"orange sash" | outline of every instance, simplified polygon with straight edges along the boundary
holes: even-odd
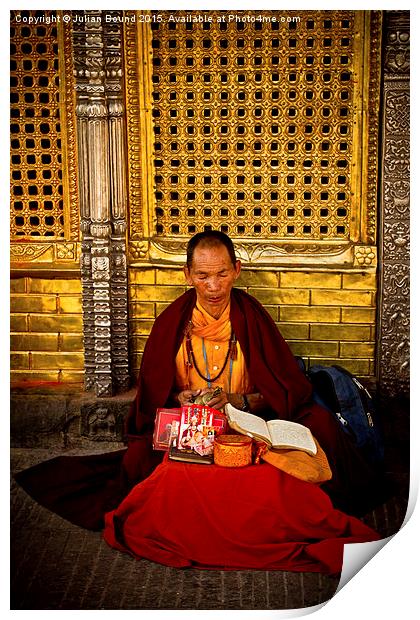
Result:
[[[192,330],[191,341],[194,353],[194,357],[202,375],[206,376],[206,370],[208,369],[211,378],[216,376],[223,365],[228,351],[231,333],[230,310],[230,303],[225,309],[221,316],[217,319],[213,317],[197,302],[192,314]],[[244,357],[238,342],[236,359],[231,362],[229,358],[224,371],[216,382],[212,383],[212,387],[220,386],[228,393],[252,393]],[[186,347],[186,341],[185,336],[176,357],[176,385],[178,390],[190,389],[194,390],[207,387],[206,381],[202,379],[196,369],[188,365],[188,357]],[[205,348],[207,360],[207,367],[203,351],[203,343]]]
[[[322,483],[332,478],[332,473],[325,453],[319,444],[315,437],[314,438],[317,448],[317,453],[313,456],[299,450],[291,450],[287,449],[277,450],[269,449],[265,452],[261,454],[261,458],[265,461],[295,477],[313,483]]]

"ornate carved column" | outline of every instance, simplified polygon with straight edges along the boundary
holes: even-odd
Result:
[[[76,110],[78,122],[78,142],[82,244],[81,263],[83,298],[86,390],[95,390],[97,396],[109,396],[128,388],[127,285],[127,274],[125,253],[126,201],[124,114],[121,61],[120,24],[106,21],[101,11],[74,12],[73,33],[75,56],[74,60],[76,80]]]
[[[409,102],[410,98],[409,67],[409,42],[410,38],[409,19],[409,11],[385,11],[383,102],[381,216],[381,243],[380,252],[382,269],[380,273],[380,309],[378,343],[378,376],[382,396],[407,395],[409,390],[409,181]]]
[[[127,302],[128,296],[126,242],[127,218],[127,145],[125,131],[122,49],[123,34],[121,25],[118,21],[112,22],[105,28],[106,70],[106,95],[108,104],[109,122],[110,184],[112,234],[111,235],[111,298],[112,310],[111,321],[112,371],[113,384],[117,392],[128,389],[130,379],[128,365],[128,307]],[[108,11],[109,16],[118,18],[118,11]]]
[[[95,383],[95,324],[93,294],[92,255],[92,249],[93,239],[90,228],[91,222],[89,171],[89,124],[88,108],[91,93],[96,91],[97,87],[101,88],[101,84],[94,84],[94,77],[98,73],[92,60],[95,47],[100,46],[100,35],[95,37],[93,31],[76,22],[73,26],[74,71],[76,84],[76,106],[78,158],[79,194],[81,237],[81,268],[82,290],[84,346],[85,364],[85,387],[88,391],[94,389]],[[87,51],[90,47],[89,57]],[[92,19],[92,25],[96,23]]]

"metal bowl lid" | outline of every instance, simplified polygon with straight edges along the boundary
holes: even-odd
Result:
[[[221,445],[240,446],[247,446],[251,444],[252,438],[248,436],[243,435],[229,434],[224,434],[216,437],[214,441]]]

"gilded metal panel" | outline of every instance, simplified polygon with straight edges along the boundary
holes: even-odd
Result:
[[[138,86],[130,73],[127,111],[129,127],[142,133],[128,139],[142,146],[143,168],[142,191],[129,200],[136,205],[130,222],[129,245],[131,262],[147,259],[182,261],[187,237],[200,230],[211,227],[224,230],[234,238],[242,259],[257,264],[297,261],[304,264],[329,263],[375,269],[377,161],[381,14],[369,11],[238,11],[232,16],[229,11],[151,11],[148,19],[125,25],[125,53],[131,67],[137,66]],[[131,185],[141,182],[137,169],[129,172]]]
[[[410,87],[410,20],[408,11],[386,11],[385,16],[385,38],[383,98],[384,103],[383,118],[383,141],[381,207],[381,241],[380,248],[382,268],[380,276],[380,308],[378,332],[378,359],[377,372],[383,396],[397,396],[408,395],[410,378],[409,372],[410,314],[410,275],[409,271],[410,249]]]
[[[36,263],[40,265],[61,265],[76,262],[78,255],[79,223],[77,191],[74,104],[74,91],[71,38],[68,27],[62,22],[61,13],[53,11],[11,11],[11,258],[12,264]]]
[[[127,20],[124,24],[125,93],[126,99],[128,167],[128,178],[130,226],[129,236],[130,240],[130,254],[135,260],[142,259],[147,255],[147,244],[144,240],[150,238],[149,212],[153,218],[153,211],[144,206],[153,202],[152,130],[150,123],[151,115],[151,79],[150,75],[151,61],[151,32],[144,24],[137,26],[136,11],[126,11]]]

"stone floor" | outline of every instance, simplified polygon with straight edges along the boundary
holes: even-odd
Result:
[[[316,605],[332,597],[338,584],[338,579],[311,573],[291,573],[271,571],[223,571],[179,570],[159,565],[146,560],[136,560],[109,547],[98,532],[84,530],[66,521],[37,504],[13,481],[12,486],[12,543],[11,604],[12,609],[188,609],[284,609]],[[13,448],[12,453],[12,471],[17,471],[58,454],[59,450]],[[93,452],[92,448],[66,450],[66,454]],[[105,446],[97,446],[96,451],[102,451]]]
[[[86,610],[99,609],[232,609],[238,610],[261,609],[282,609],[308,607],[327,601],[335,594],[339,579],[318,574],[271,571],[219,571],[181,570],[165,567],[146,560],[138,561],[109,547],[98,532],[84,530],[66,521],[35,503],[17,484],[12,482],[12,536],[11,609],[55,610],[64,609]],[[392,499],[368,515],[364,520],[386,536],[398,531],[405,515],[405,499],[401,496]],[[47,457],[43,450],[25,449],[12,449],[12,466],[15,472]]]

